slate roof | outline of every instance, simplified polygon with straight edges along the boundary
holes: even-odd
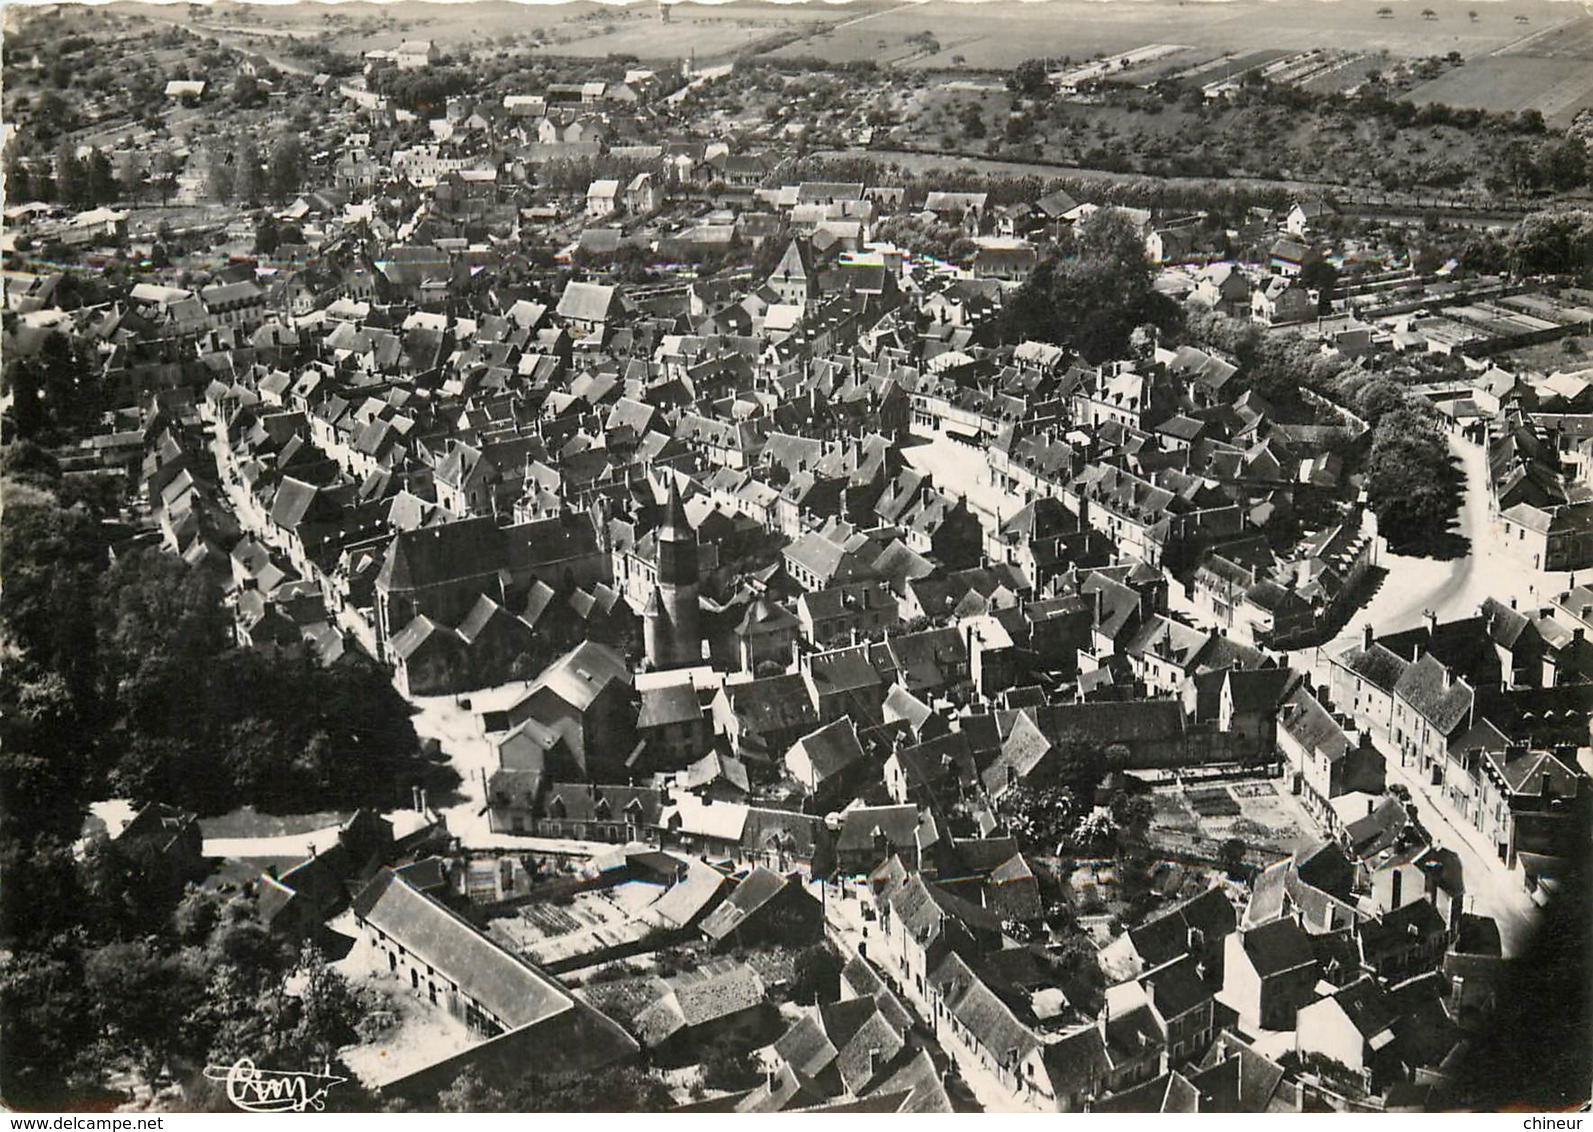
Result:
[[[695,689],[689,682],[658,687],[645,688],[641,692],[641,706],[638,722],[638,728],[650,728],[702,720],[703,710]]]
[[[608,646],[592,641],[583,641],[548,666],[522,699],[522,703],[542,689],[550,689],[577,711],[585,711],[610,684],[617,681],[628,686],[633,682],[629,667],[621,656]]]
[[[1474,703],[1474,694],[1470,685],[1454,676],[1431,652],[1425,654],[1406,669],[1395,686],[1394,692],[1442,734],[1448,736],[1468,722]]]
[[[1381,644],[1375,643],[1370,649],[1355,648],[1341,655],[1339,662],[1364,680],[1386,693],[1391,693],[1410,663]]]
[[[557,309],[560,318],[588,322],[604,323],[618,312],[619,301],[616,288],[608,285],[580,282],[570,282],[561,295]]]
[[[917,847],[927,849],[939,839],[933,819],[913,805],[861,806],[844,811],[841,816],[842,824],[837,836],[836,847],[839,852],[855,852],[866,851],[874,847],[876,834],[882,835],[888,843],[888,849],[913,850]]]
[[[572,1008],[572,999],[554,982],[526,962],[497,945],[462,918],[385,869],[353,901],[355,915],[403,945],[405,949],[456,983],[460,991],[484,1006],[509,1029],[517,1029]]]
[[[722,690],[732,710],[750,731],[758,734],[789,729],[812,727],[818,723],[818,718],[808,694],[806,683],[800,674],[784,674],[757,679],[739,684],[727,684]]]
[[[800,738],[786,755],[787,765],[791,765],[798,751],[806,755],[812,767],[814,778],[819,784],[833,778],[864,759],[864,753],[851,719],[843,717]]]
[[[505,556],[502,532],[490,517],[478,517],[440,525],[399,532],[390,544],[376,583],[378,587],[393,591],[418,589],[468,576],[492,572],[502,566]]]
[[[759,864],[702,923],[701,930],[710,940],[721,941],[731,935],[785,889],[790,882],[784,877]]]
[[[1208,944],[1233,933],[1237,926],[1238,918],[1233,906],[1221,889],[1214,888],[1197,895],[1150,919],[1128,933],[1135,950],[1148,966],[1160,966],[1190,951],[1190,930],[1200,931]]]
[[[646,1045],[655,1046],[667,1040],[682,1030],[700,1027],[760,1005],[765,1001],[765,985],[755,969],[750,964],[728,961],[708,964],[696,971],[682,974],[666,981],[668,992],[641,1012],[635,1020],[638,1035]]]
[[[1303,929],[1291,919],[1280,919],[1246,931],[1242,937],[1243,946],[1258,974],[1264,978],[1315,963],[1315,954]]]

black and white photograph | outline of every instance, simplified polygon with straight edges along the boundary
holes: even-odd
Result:
[[[1583,1128],[1593,1082],[1593,8],[1575,0],[205,0],[52,3],[0,2],[0,1105],[12,1129],[195,1130],[250,1113],[471,1114],[1353,1114],[1510,1113],[1498,1130]]]

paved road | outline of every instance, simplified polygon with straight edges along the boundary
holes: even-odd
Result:
[[[1538,912],[1523,886],[1520,874],[1507,872],[1482,835],[1462,822],[1451,820],[1435,799],[1436,791],[1411,768],[1401,767],[1398,750],[1381,736],[1374,737],[1384,754],[1389,782],[1402,782],[1412,793],[1420,820],[1436,843],[1460,856],[1468,910],[1494,918],[1499,927],[1504,955],[1509,958],[1524,953],[1530,943],[1538,921]]]
[[[841,950],[845,958],[863,957],[889,986],[890,981],[878,965],[863,952],[878,945],[879,924],[864,919],[862,894],[866,891],[866,884],[844,878],[835,885],[812,879],[808,883],[810,894],[821,901],[824,908],[828,936]],[[958,1076],[981,1108],[987,1112],[1021,1112],[1030,1111],[1014,1103],[1011,1094],[980,1065],[971,1059],[957,1056],[953,1051],[932,1040],[929,1045],[932,1056],[938,1054],[950,1059],[956,1067]],[[913,1011],[924,1032],[934,1034],[934,1028],[920,1012],[917,1004],[897,989],[897,996],[908,1009]]]
[[[1465,474],[1464,496],[1455,531],[1468,545],[1467,555],[1447,562],[1392,553],[1380,537],[1376,563],[1388,572],[1380,588],[1368,604],[1354,614],[1334,639],[1316,648],[1291,652],[1290,662],[1325,679],[1327,660],[1359,642],[1368,624],[1378,636],[1404,631],[1419,625],[1431,610],[1441,623],[1473,616],[1489,596],[1506,603],[1514,599],[1521,609],[1536,608],[1567,587],[1575,572],[1542,572],[1506,546],[1501,525],[1490,513],[1486,453],[1480,446],[1451,438],[1450,445]]]
[[[1474,615],[1484,598],[1516,599],[1523,609],[1533,606],[1564,587],[1571,575],[1537,572],[1506,547],[1500,526],[1490,513],[1485,451],[1470,442],[1451,440],[1451,447],[1465,473],[1464,495],[1455,530],[1468,543],[1467,555],[1447,561],[1393,554],[1380,541],[1379,563],[1388,573],[1379,591],[1335,639],[1322,647],[1291,652],[1288,661],[1296,668],[1311,672],[1319,685],[1326,685],[1330,658],[1359,641],[1367,624],[1380,636],[1417,627],[1430,611],[1446,622]],[[1472,910],[1496,918],[1507,954],[1519,954],[1529,940],[1537,914],[1516,873],[1507,872],[1480,833],[1459,821],[1452,821],[1420,778],[1399,766],[1398,752],[1384,737],[1374,736],[1386,757],[1390,782],[1402,782],[1411,790],[1424,824],[1438,843],[1460,855]],[[938,486],[966,494],[972,507],[988,525],[997,511],[1008,517],[1021,501],[991,485],[982,449],[941,438],[907,451],[910,465],[932,473]],[[1200,622],[1198,613],[1174,586],[1170,606]],[[1375,531],[1375,518],[1367,517],[1368,528]]]

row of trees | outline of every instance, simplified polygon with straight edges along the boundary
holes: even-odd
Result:
[[[302,142],[295,133],[285,132],[274,139],[268,158],[263,158],[254,140],[246,136],[231,151],[218,149],[211,154],[206,170],[206,180],[210,193],[216,200],[227,203],[258,204],[267,202],[284,203],[293,199],[303,185],[306,160]]]
[[[109,153],[93,148],[86,157],[80,157],[75,147],[63,144],[58,150],[51,166],[41,162],[25,163],[14,155],[9,155],[5,166],[6,196],[12,202],[44,201],[78,209],[86,209],[113,203],[127,195],[127,189],[116,175]]]
[[[1381,379],[1364,383],[1354,397],[1356,408],[1373,422],[1373,439],[1364,467],[1367,499],[1392,547],[1403,550],[1437,550],[1461,502],[1464,479],[1451,452],[1440,417],[1428,403],[1409,397],[1395,384]]]
[[[1553,274],[1573,276],[1581,286],[1593,285],[1593,208],[1573,207],[1548,210],[1527,215],[1502,237],[1490,231],[1477,234],[1466,245],[1460,256],[1464,265],[1474,270],[1528,276]]]

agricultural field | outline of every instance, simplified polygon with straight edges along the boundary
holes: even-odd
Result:
[[[1499,111],[1539,110],[1552,126],[1568,124],[1578,110],[1593,106],[1593,53],[1586,59],[1558,56],[1541,58],[1514,54],[1492,55],[1472,60],[1432,82],[1416,87],[1408,97],[1416,103],[1437,102],[1454,106]]]
[[[406,0],[379,4],[356,0],[332,6],[321,4],[284,4],[264,5],[221,0],[207,7],[199,21],[193,21],[185,4],[162,5],[116,0],[108,9],[188,26],[245,33],[266,38],[288,36],[319,41],[334,50],[357,55],[367,50],[391,48],[407,38],[431,39],[445,50],[476,40],[493,43],[574,23],[616,10],[585,0],[554,5],[531,5],[495,0],[479,0],[471,5],[468,19],[461,18],[460,10],[450,5]]]
[[[1424,19],[1415,4],[1351,0],[1326,5],[1317,0],[1236,0],[1220,4],[1198,4],[1167,0],[1105,4],[1088,0],[1046,0],[1042,4],[995,0],[977,5],[931,0],[927,3],[864,10],[852,3],[839,10],[849,16],[819,34],[780,48],[776,56],[818,55],[835,61],[870,60],[928,68],[1007,69],[1029,57],[1080,60],[1141,48],[1151,39],[1215,52],[1301,51],[1316,47],[1414,57],[1458,51],[1467,58],[1499,50],[1545,28],[1566,22],[1568,5],[1547,0],[1503,0],[1477,5],[1475,21],[1459,2],[1434,7],[1435,19]],[[922,51],[928,39],[939,45],[936,51]],[[1377,15],[1381,6],[1393,10],[1390,18]]]
[[[598,59],[612,54],[633,55],[645,61],[670,61],[694,56],[699,63],[709,63],[749,53],[792,31],[809,32],[823,25],[825,13],[815,13],[806,7],[674,5],[670,10],[670,22],[664,24],[652,4],[628,8],[605,8],[588,20],[568,22],[548,31],[536,53]]]
[[[702,63],[740,54],[790,30],[815,31],[829,21],[847,18],[839,9],[763,4],[671,4],[669,24],[662,23],[655,3],[617,5],[578,0],[555,4],[532,4],[493,0],[474,0],[466,11],[452,5],[409,0],[378,4],[355,0],[331,8],[321,4],[257,5],[222,0],[208,8],[195,27],[268,38],[289,36],[319,42],[334,50],[355,55],[374,49],[388,49],[407,39],[431,39],[445,51],[461,48],[483,51],[517,48],[540,54],[592,59],[626,53],[647,61],[675,60],[693,53]],[[185,25],[191,23],[186,5],[148,5],[119,0],[111,7]]]

